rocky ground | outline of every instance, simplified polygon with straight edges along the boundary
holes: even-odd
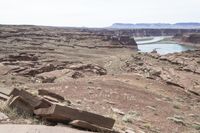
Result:
[[[40,89],[45,89],[59,94],[68,99],[73,106],[85,110],[114,118],[116,121],[114,128],[120,132],[127,131],[127,132],[146,133],[200,133],[200,127],[200,54],[200,50],[165,55],[161,56],[155,53],[137,53],[137,46],[132,38],[126,36],[114,34],[105,31],[100,33],[97,31],[90,32],[86,30],[63,28],[28,26],[0,26],[0,81],[1,87],[14,88],[21,88],[29,91],[33,93]],[[5,119],[0,119],[1,124],[8,124],[12,123],[17,124],[33,124],[33,121],[28,119],[19,119],[15,117],[11,120]]]

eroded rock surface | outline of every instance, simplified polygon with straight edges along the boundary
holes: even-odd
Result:
[[[139,30],[85,29],[63,28],[32,26],[0,26],[0,84],[9,88],[19,88],[23,90],[28,90],[32,95],[36,95],[37,90],[47,90],[55,93],[68,100],[61,104],[70,105],[78,109],[113,118],[116,120],[114,128],[121,132],[136,132],[165,133],[174,132],[174,128],[178,132],[199,132],[198,124],[200,120],[199,112],[200,108],[199,103],[199,86],[200,81],[199,68],[199,50],[165,55],[160,55],[156,53],[137,53],[137,46],[132,36],[167,35],[173,35],[177,33],[199,32],[196,30],[177,30],[165,29],[161,30],[143,29]],[[23,124],[31,124],[35,122],[22,118],[13,118],[9,121],[5,121],[2,123]],[[58,104],[60,100],[48,95],[44,95],[43,98],[51,103]],[[10,91],[6,91],[4,88],[0,88],[0,93],[8,98]],[[30,96],[32,98],[25,98],[30,102],[35,99]],[[129,115],[128,119],[123,121],[124,116]],[[83,125],[93,128],[98,128],[92,125]],[[41,99],[35,101],[40,103]],[[10,118],[10,114],[7,114]]]
[[[156,80],[160,79],[165,81],[168,84],[174,85],[182,88],[188,91],[193,91],[198,95],[200,95],[199,85],[200,81],[199,82],[200,74],[199,72],[200,66],[199,60],[200,56],[200,50],[195,50],[197,51],[188,51],[181,53],[170,54],[166,55],[161,55],[163,56],[153,53],[148,53],[150,54],[145,53],[141,53],[133,55],[130,60],[127,61],[125,66],[126,66],[127,71],[133,71],[141,74],[148,78],[154,79]]]

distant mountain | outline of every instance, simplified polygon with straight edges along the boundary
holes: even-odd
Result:
[[[177,23],[173,24],[165,23],[139,23],[135,24],[123,23],[114,23],[113,25],[108,28],[124,29],[196,29],[196,28],[200,29],[200,23]]]

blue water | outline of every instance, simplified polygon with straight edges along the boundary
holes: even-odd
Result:
[[[138,49],[142,52],[152,52],[155,48],[157,52],[162,55],[170,53],[180,52],[190,50],[194,50],[194,48],[186,46],[185,46],[178,44],[140,44],[142,45],[138,45]]]

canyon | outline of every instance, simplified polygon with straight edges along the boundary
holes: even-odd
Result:
[[[198,49],[177,53],[161,55],[155,52],[149,53],[138,52],[138,46],[134,38],[148,36],[176,36],[169,41],[182,42],[189,42],[192,44],[199,45],[199,36],[193,35],[200,32],[200,29],[99,29],[55,27],[23,25],[0,25],[0,88],[6,88],[11,89],[15,88],[24,90],[34,95],[38,95],[38,90],[46,90],[59,95],[66,99],[65,104],[69,107],[74,107],[81,110],[90,112],[115,119],[114,131],[122,133],[132,133],[130,132],[142,133],[146,132],[151,133],[160,133],[179,132],[186,133],[191,132],[198,133],[200,129],[200,117],[199,113],[200,107],[200,50]],[[0,124],[25,124],[32,125],[36,123],[25,117],[14,117],[0,107],[0,111],[10,118],[0,120]],[[79,130],[73,132],[89,132]],[[49,125],[44,122],[43,125]],[[183,40],[183,36],[187,36]],[[59,126],[58,122],[55,126]]]

